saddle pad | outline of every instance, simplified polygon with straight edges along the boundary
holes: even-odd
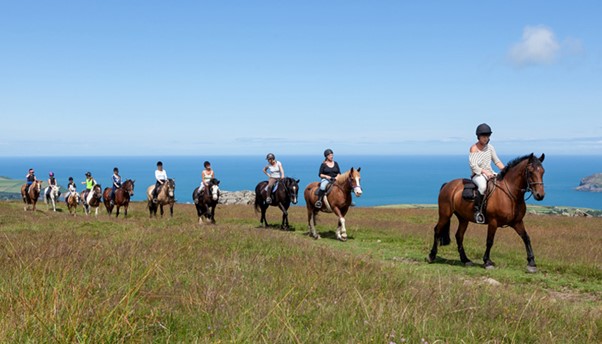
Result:
[[[477,187],[475,183],[472,180],[468,179],[463,179],[464,188],[462,194],[462,198],[468,200],[474,200],[475,198],[475,192],[477,191]]]

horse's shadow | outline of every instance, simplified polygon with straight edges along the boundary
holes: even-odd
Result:
[[[338,240],[336,234],[336,232],[332,230],[328,230],[330,231],[318,232],[321,238],[325,238],[334,240]],[[349,236],[348,235],[347,240],[354,240],[354,238],[353,236]]]
[[[472,262],[472,264],[471,265],[467,265],[460,260],[458,259],[448,259],[437,256],[434,261],[433,261],[428,264],[436,264],[443,265],[456,266],[469,268],[474,267],[478,267],[483,268],[485,264],[481,264]]]
[[[277,224],[271,224],[266,227],[261,226],[261,225],[256,227],[256,228],[261,229],[271,229],[285,231],[295,232],[296,230],[294,226],[290,226],[287,228],[281,228],[281,226]]]

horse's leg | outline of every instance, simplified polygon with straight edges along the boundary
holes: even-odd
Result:
[[[449,244],[449,237],[450,217],[440,211],[439,216],[438,222],[434,228],[434,237],[432,249],[427,258],[427,262],[431,263],[435,261],[438,249],[438,243],[441,241],[442,246]]]
[[[173,218],[173,211],[174,203],[170,203],[170,217]]]
[[[284,206],[280,201],[278,204],[278,206],[282,212],[282,220],[281,229],[284,229],[288,227],[285,227],[285,222],[288,223],[288,213]]]
[[[262,223],[265,228],[269,227],[266,216],[267,207],[268,209],[269,205],[266,203],[265,203],[261,205],[261,216],[260,225],[262,225]]]
[[[338,240],[345,241],[347,240],[347,236],[345,226],[345,221],[344,216],[339,208],[333,205],[332,209],[333,213],[338,216],[338,225],[336,231],[336,236]]]
[[[527,253],[527,262],[528,260],[527,271],[533,273],[537,272],[534,256],[529,235],[527,234],[523,220],[514,225],[513,227],[517,233],[522,239],[525,245]]]
[[[308,227],[310,236],[314,238],[314,239],[318,239],[321,237],[317,233],[315,228],[316,222],[315,218],[316,214],[311,206],[307,205],[308,219]]]
[[[471,260],[467,258],[463,245],[463,243],[464,235],[467,229],[469,223],[470,222],[464,219],[460,218],[459,219],[459,223],[457,231],[455,236],[461,261],[465,266],[472,266],[473,264]]]
[[[118,218],[120,209],[120,206],[118,205],[116,205],[116,218]]]
[[[95,217],[99,216],[98,215],[98,211],[99,207],[96,207],[95,210]]]
[[[496,233],[497,228],[497,224],[495,221],[491,221],[488,225],[488,229],[486,246],[486,250],[483,259],[484,263],[484,267],[487,269],[491,269],[495,268],[495,266],[494,262],[490,260],[490,252],[494,242],[494,238]]]

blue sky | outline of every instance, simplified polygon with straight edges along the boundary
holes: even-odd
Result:
[[[0,155],[247,155],[273,152],[281,155],[320,154],[328,146],[338,154],[465,154],[475,140],[474,129],[483,121],[493,127],[492,142],[500,154],[602,154],[602,2],[498,1],[44,1],[0,1]]]

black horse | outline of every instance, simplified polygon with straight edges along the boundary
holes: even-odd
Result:
[[[220,192],[219,189],[219,185],[220,181],[218,179],[212,178],[209,183],[206,189],[203,193],[199,193],[199,187],[195,188],[192,195],[196,208],[200,225],[204,224],[203,223],[203,215],[211,224],[215,224],[215,220],[214,216],[216,207],[219,201]]]
[[[261,211],[260,225],[267,227],[269,226],[265,215],[266,211],[269,206],[276,206],[280,208],[283,213],[281,229],[289,229],[288,214],[288,209],[291,203],[296,204],[297,202],[298,188],[299,190],[298,184],[300,180],[287,177],[278,182],[278,185],[276,191],[272,193],[272,202],[268,204],[265,200],[264,193],[263,192],[267,185],[268,181],[263,181],[257,184],[255,191],[255,204],[254,204],[256,212]],[[271,193],[273,190],[269,190]]]

